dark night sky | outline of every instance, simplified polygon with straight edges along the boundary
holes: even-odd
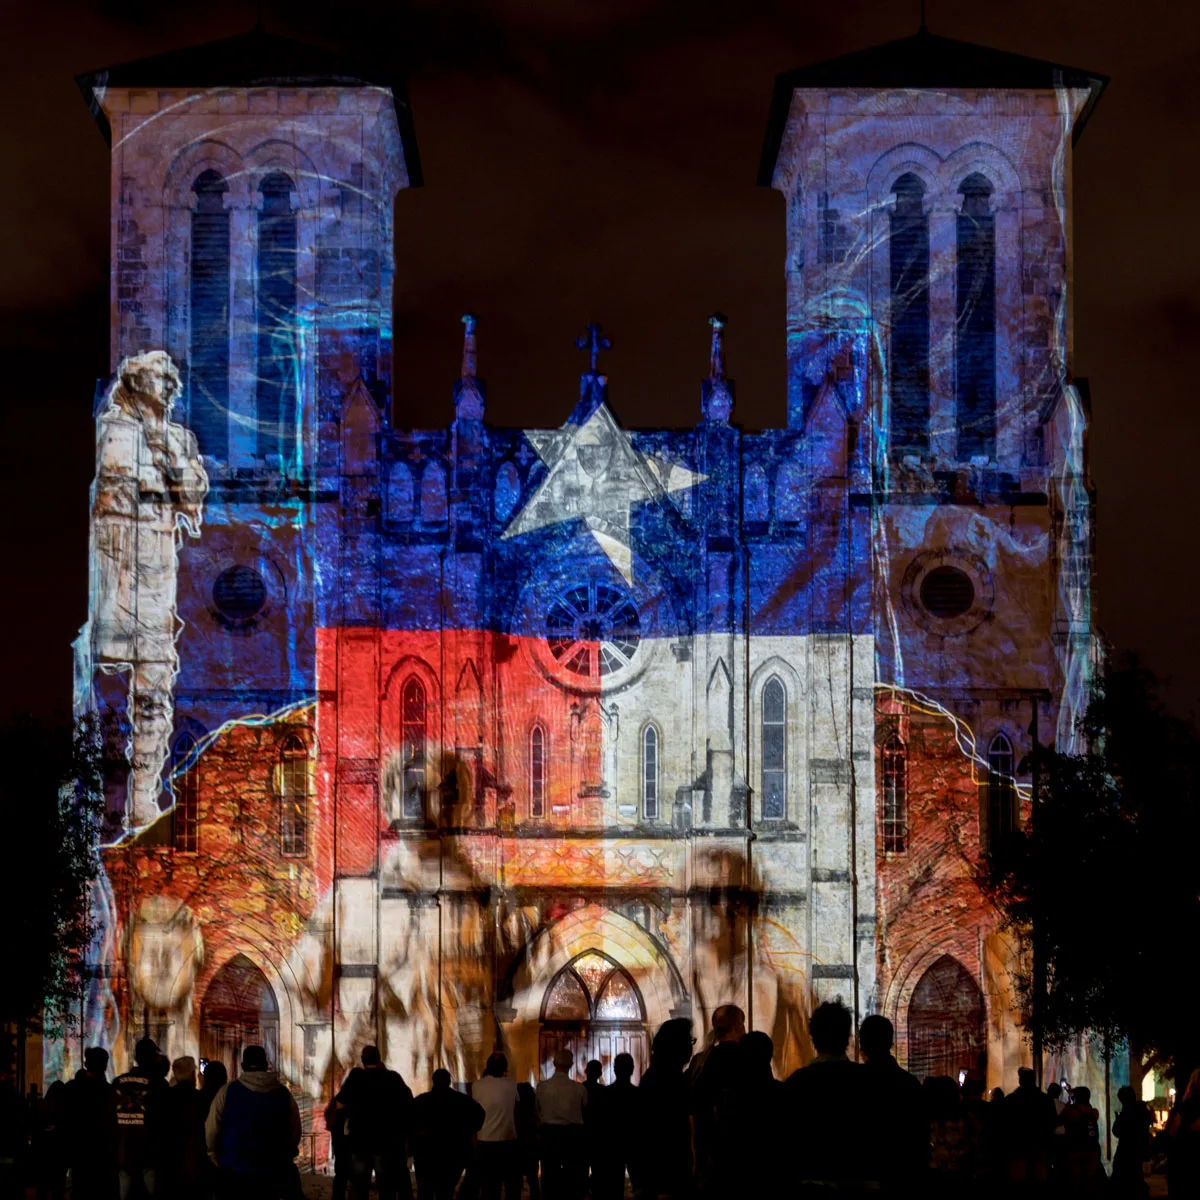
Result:
[[[847,0],[837,4],[534,0],[488,5],[449,0],[404,8],[378,0],[265,3],[268,29],[346,51],[393,58],[406,69],[427,185],[397,198],[395,411],[399,423],[430,426],[449,420],[464,310],[481,314],[481,372],[489,384],[489,418],[499,425],[559,426],[575,400],[580,358],[571,341],[589,319],[601,320],[616,346],[607,363],[614,411],[630,426],[689,425],[697,421],[711,310],[729,314],[730,368],[739,385],[737,417],[749,429],[785,423],[783,198],[754,184],[773,78],[780,71],[915,32],[919,1]],[[1187,382],[1200,311],[1196,78],[1200,75],[1200,9],[1174,0],[1017,0],[988,4],[929,0],[932,32],[1096,70],[1113,79],[1075,154],[1075,373],[1092,381],[1092,470],[1098,490],[1098,619],[1117,649],[1136,651],[1169,682],[1171,703],[1185,713],[1200,695],[1200,634],[1192,613],[1200,577],[1200,534],[1193,511],[1200,409]],[[108,152],[72,80],[76,73],[249,29],[253,4],[11,2],[4,23],[4,185],[0,190],[0,313],[3,449],[5,687],[0,717],[21,710],[65,716],[70,702],[70,642],[86,614],[87,503],[93,452],[90,399],[107,365]]]

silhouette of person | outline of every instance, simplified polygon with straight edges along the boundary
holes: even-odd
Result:
[[[337,1102],[336,1098],[331,1098],[323,1113],[326,1128],[330,1135],[334,1169],[332,1188],[332,1200],[345,1200],[351,1172],[351,1153],[346,1129],[347,1113],[345,1108]]]
[[[593,1168],[592,1189],[593,1200],[620,1200],[624,1193],[624,1183],[627,1168],[635,1190],[639,1179],[636,1150],[642,1122],[639,1090],[632,1082],[635,1061],[630,1053],[620,1053],[613,1060],[614,1082],[603,1090],[603,1116],[600,1124],[600,1150]]]
[[[1041,1187],[1047,1182],[1049,1155],[1057,1116],[1053,1100],[1038,1089],[1032,1068],[1018,1068],[1018,1088],[1003,1099],[1003,1133],[1010,1184],[1019,1187]]]
[[[203,1132],[214,1099],[228,1081],[228,1075],[225,1065],[217,1059],[203,1064],[203,1085],[200,1093],[201,1099],[200,1115]],[[207,1200],[214,1194],[217,1180],[217,1168],[209,1155],[205,1153],[201,1165],[200,1177],[201,1181],[201,1194]]]
[[[744,1058],[739,1043],[745,1032],[745,1014],[737,1005],[726,1004],[714,1010],[708,1048],[692,1062],[690,1072],[690,1114],[692,1145],[698,1188],[702,1194],[718,1195],[732,1183],[728,1160],[733,1156],[726,1142],[728,1131],[719,1128],[718,1109],[731,1106],[735,1094],[741,1090]]]
[[[650,1066],[643,1075],[639,1088],[642,1113],[654,1117],[642,1123],[642,1143],[638,1150],[640,1184],[636,1189],[637,1196],[674,1198],[689,1196],[692,1190],[693,1158],[690,1127],[688,1078],[685,1069],[691,1057],[694,1043],[691,1021],[685,1018],[672,1018],[660,1027],[652,1041]]]
[[[117,1117],[117,1163],[121,1200],[142,1196],[152,1197],[161,1194],[158,1190],[166,1084],[158,1069],[159,1051],[153,1040],[144,1037],[135,1045],[135,1067],[117,1078],[114,1083]]]
[[[859,1107],[864,1119],[862,1146],[869,1177],[878,1181],[885,1190],[896,1193],[922,1181],[929,1159],[929,1128],[925,1118],[921,1085],[915,1077],[900,1067],[893,1055],[894,1029],[891,1021],[880,1014],[866,1016],[860,1027],[859,1044],[864,1059],[862,1103]]]
[[[1114,1192],[1130,1197],[1139,1197],[1149,1194],[1144,1172],[1144,1164],[1150,1157],[1152,1116],[1146,1104],[1141,1101],[1133,1087],[1126,1085],[1119,1088],[1117,1097],[1121,1107],[1113,1122],[1112,1131],[1119,1141],[1113,1158],[1112,1181]]]
[[[116,1166],[115,1153],[117,1132],[115,1091],[105,1078],[110,1057],[103,1047],[90,1047],[84,1053],[84,1070],[67,1085],[64,1099],[66,1148],[71,1171],[73,1200],[109,1200],[116,1190]]]
[[[858,1152],[857,1131],[849,1115],[856,1109],[864,1082],[864,1068],[847,1058],[852,1022],[851,1014],[839,1000],[820,1004],[809,1018],[809,1033],[817,1054],[812,1062],[794,1072],[785,1083],[785,1103],[789,1111],[789,1125],[797,1142],[794,1167],[802,1195],[824,1193],[832,1183],[844,1193],[865,1189],[869,1166]]]
[[[219,1167],[218,1193],[229,1200],[267,1200],[289,1190],[294,1158],[298,1152],[302,1128],[296,1100],[269,1065],[264,1047],[252,1044],[243,1049],[240,1078],[225,1084],[213,1099],[206,1120],[206,1142],[209,1155]]]
[[[1073,1090],[1072,1103],[1064,1110],[1065,1144],[1068,1187],[1077,1195],[1091,1195],[1097,1191],[1102,1173],[1099,1137],[1099,1111],[1090,1104],[1090,1088],[1079,1086]]]
[[[1200,1194],[1200,1066],[1192,1071],[1182,1097],[1178,1100],[1167,1121],[1169,1194],[1192,1197]]]
[[[519,1155],[522,1176],[528,1185],[530,1200],[541,1200],[539,1169],[536,1094],[534,1087],[528,1081],[517,1084],[518,1098],[516,1116]]]
[[[386,1068],[377,1047],[369,1045],[361,1049],[361,1066],[352,1069],[334,1100],[346,1110],[351,1159],[351,1191],[356,1200],[367,1200],[373,1174],[377,1184],[380,1200],[411,1196],[411,1183],[408,1170],[406,1145],[412,1093],[399,1073]]]
[[[784,1193],[783,1155],[787,1132],[784,1121],[783,1086],[773,1075],[774,1044],[766,1032],[752,1031],[745,1034],[738,1043],[739,1063],[735,1081],[720,1092],[715,1109],[715,1134],[717,1145],[712,1156],[714,1194],[723,1197],[741,1194],[768,1197]]]
[[[455,1190],[471,1155],[473,1139],[485,1122],[485,1110],[476,1100],[452,1088],[450,1071],[440,1068],[433,1073],[431,1090],[417,1097],[413,1104],[411,1118],[412,1146],[416,1169],[418,1200],[453,1200]]]
[[[518,1097],[516,1081],[506,1077],[508,1064],[505,1054],[494,1053],[488,1057],[483,1077],[472,1088],[472,1097],[484,1110],[484,1118],[478,1137],[478,1162],[484,1200],[499,1200],[502,1188],[506,1200],[519,1200],[521,1188],[521,1175],[516,1123],[516,1110]]]
[[[190,1055],[176,1059],[172,1065],[172,1080],[166,1096],[164,1131],[165,1178],[168,1182],[169,1194],[182,1200],[195,1200],[200,1190],[202,1165],[205,1157],[203,1121],[206,1114],[202,1097],[196,1086],[196,1062]]]
[[[554,1057],[554,1074],[537,1085],[536,1094],[542,1169],[542,1182],[545,1200],[580,1200],[586,1188],[586,1146],[584,1140],[584,1116],[588,1100],[584,1085],[569,1078],[574,1055],[566,1048],[557,1051]]]
[[[961,1102],[959,1085],[951,1076],[941,1075],[926,1079],[923,1089],[929,1126],[929,1172],[927,1189],[931,1195],[955,1195],[969,1190],[975,1173],[979,1148]]]
[[[584,1113],[589,1173],[589,1192],[595,1196],[597,1175],[607,1133],[605,1127],[605,1086],[602,1079],[603,1064],[594,1058],[586,1063],[584,1085],[588,1098],[588,1103]]]

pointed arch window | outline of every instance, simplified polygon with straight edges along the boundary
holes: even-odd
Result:
[[[388,508],[387,513],[388,520],[397,523],[408,523],[412,521],[414,505],[414,486],[411,472],[405,463],[395,463],[391,469],[388,480],[387,501]]]
[[[929,344],[930,334],[930,251],[928,218],[924,210],[925,186],[914,173],[905,173],[894,182],[895,203],[890,214],[890,283],[891,305],[890,352],[890,437],[893,454],[926,452],[929,442],[930,400]]]
[[[786,814],[786,722],[787,699],[784,685],[778,677],[772,676],[764,686],[761,705],[762,799],[761,812],[763,819],[783,819]]]
[[[799,521],[803,519],[806,499],[803,465],[798,458],[788,458],[780,466],[776,474],[775,487],[775,516],[778,521],[787,522]]]
[[[995,218],[991,210],[992,184],[980,173],[969,175],[960,186],[962,202],[957,218],[955,381],[958,445],[958,458],[965,462],[977,457],[994,457],[996,449],[996,261]]]
[[[655,725],[647,725],[643,731],[642,740],[642,807],[644,820],[654,821],[659,819],[660,759],[659,733]]]
[[[1013,777],[1014,759],[1012,743],[1004,733],[997,733],[991,742],[988,750],[987,807],[987,837],[989,850],[998,849],[1006,837],[1017,829],[1016,796]]]
[[[746,469],[743,491],[743,520],[748,523],[766,523],[769,519],[769,493],[766,472],[760,464],[753,464]]]
[[[440,465],[430,462],[425,468],[422,474],[420,506],[420,518],[423,525],[430,526],[443,526],[447,520],[447,496],[445,475]]]
[[[189,426],[196,435],[201,453],[223,460],[228,454],[230,295],[230,217],[223,201],[229,185],[217,171],[205,169],[191,185],[197,199],[191,215],[189,300],[190,306],[190,333],[187,372],[187,410]]]
[[[425,814],[427,787],[427,715],[426,692],[422,682],[414,676],[409,676],[403,687],[401,697],[401,734],[403,771],[402,816],[406,819],[421,819]]]
[[[907,761],[906,748],[898,736],[892,736],[884,744],[881,757],[883,792],[882,823],[884,851],[894,853],[904,853],[907,849]]]
[[[494,515],[497,523],[502,524],[507,521],[515,506],[519,497],[521,488],[520,476],[514,463],[506,461],[500,467],[497,473],[494,494]]]
[[[198,824],[199,788],[198,771],[191,761],[195,754],[196,742],[192,735],[184,734],[176,743],[174,755],[175,769],[186,768],[174,780],[175,799],[172,822],[173,846],[176,851],[184,853],[196,853],[198,849]]]
[[[530,767],[529,792],[530,818],[539,819],[545,816],[546,764],[546,733],[540,725],[534,725],[530,735]]]
[[[309,785],[308,752],[303,740],[297,735],[291,734],[282,743],[280,754],[281,846],[283,854],[290,856],[302,856],[308,852],[308,801]]]
[[[256,320],[257,324],[257,452],[260,457],[280,455],[285,464],[296,460],[297,411],[301,365],[297,324],[297,220],[292,207],[293,181],[284,173],[274,172],[266,176],[260,185],[261,201],[257,224]]]

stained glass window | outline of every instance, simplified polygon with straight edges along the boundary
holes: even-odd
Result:
[[[1012,744],[1004,733],[998,733],[991,742],[988,753],[987,805],[987,836],[989,849],[997,848],[1002,840],[1016,828],[1016,801],[1013,774],[1014,769]]]
[[[541,726],[534,726],[530,736],[530,817],[539,818],[544,817],[546,768],[545,753],[545,735]]]
[[[890,347],[891,403],[891,446],[894,453],[920,453],[928,450],[930,407],[930,246],[928,218],[924,209],[925,186],[912,172],[900,176],[894,183],[895,204],[890,215],[890,268],[891,312]]]
[[[982,174],[974,173],[961,183],[962,204],[957,220],[956,323],[956,400],[959,460],[995,455],[996,421],[996,268],[995,217],[989,204],[993,186]]]
[[[595,1006],[595,1018],[599,1020],[640,1020],[642,1016],[640,1004],[635,990],[627,975],[621,970],[617,969],[612,971],[602,988]]]
[[[197,201],[191,216],[190,341],[187,369],[188,423],[197,436],[201,452],[224,460],[228,452],[230,299],[230,216],[223,200],[229,186],[219,173],[210,169],[201,173],[192,185]]]
[[[571,1020],[586,1021],[589,1017],[589,1006],[587,997],[578,979],[570,969],[561,972],[553,983],[545,1005],[545,1020]]]
[[[888,852],[902,853],[906,850],[907,838],[906,752],[903,744],[898,737],[893,736],[887,741],[882,750],[883,802],[883,813],[882,817],[884,849]]]
[[[256,284],[258,376],[256,386],[257,411],[257,451],[260,456],[280,455],[285,462],[294,460],[296,449],[297,411],[301,365],[297,325],[297,219],[292,207],[293,181],[284,173],[272,172],[261,182],[262,206],[258,214],[258,238]]]
[[[303,741],[297,735],[289,735],[282,745],[280,766],[281,776],[281,840],[283,853],[287,855],[304,855],[307,849],[308,755]]]
[[[643,735],[643,814],[646,820],[657,820],[659,815],[659,742],[657,729],[651,725],[645,728]]]
[[[410,819],[419,819],[424,815],[426,791],[426,703],[425,688],[414,675],[404,683],[401,701],[401,730],[403,774],[402,817]]]
[[[198,801],[199,795],[198,770],[193,766],[174,780],[175,800],[173,819],[173,840],[175,850],[186,853],[195,853],[198,848]],[[176,744],[174,761],[177,768],[188,764],[194,753],[196,743],[191,736],[185,734]]]
[[[765,685],[762,695],[761,738],[762,748],[762,818],[767,819],[783,819],[786,814],[786,694],[782,682],[773,676]]]

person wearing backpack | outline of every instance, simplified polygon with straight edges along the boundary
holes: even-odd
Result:
[[[264,1047],[252,1045],[243,1050],[240,1077],[222,1087],[213,1100],[206,1121],[206,1142],[208,1153],[218,1167],[218,1195],[224,1200],[276,1200],[291,1187],[292,1166],[299,1149],[302,1129],[297,1102],[269,1065]]]
[[[168,1087],[159,1068],[159,1050],[151,1038],[143,1038],[135,1045],[133,1069],[118,1077],[114,1083],[117,1130],[117,1162],[120,1198],[126,1200],[144,1197],[152,1198],[165,1193],[160,1189],[161,1177],[162,1127]]]

